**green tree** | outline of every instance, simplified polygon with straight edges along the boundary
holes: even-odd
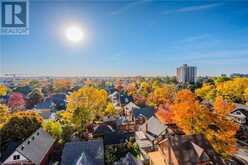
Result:
[[[12,115],[11,116],[9,120],[3,125],[1,130],[0,135],[2,139],[2,142],[6,142],[10,140],[21,140],[25,139],[29,136],[41,126],[43,120],[41,116],[37,113],[35,112],[26,111],[22,112],[17,112]]]
[[[52,136],[58,140],[61,138],[63,129],[62,128],[62,127],[59,122],[51,120],[47,120],[49,121],[44,121],[42,124],[42,126],[44,129],[45,130]]]

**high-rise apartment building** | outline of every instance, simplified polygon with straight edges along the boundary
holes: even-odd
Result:
[[[181,83],[195,83],[196,81],[197,72],[197,68],[194,66],[188,66],[187,64],[183,64],[185,65],[179,67],[178,69],[177,67],[177,81]]]

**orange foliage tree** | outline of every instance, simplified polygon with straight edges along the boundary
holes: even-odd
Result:
[[[225,157],[232,153],[236,150],[235,143],[236,143],[235,139],[235,135],[239,128],[236,124],[226,118],[226,115],[229,114],[234,105],[226,102],[221,98],[217,98],[214,105],[214,111],[210,111],[206,106],[200,104],[195,95],[191,91],[187,90],[182,90],[177,93],[175,102],[172,106],[172,110],[174,119],[178,127],[179,127],[187,134],[192,134],[201,133],[205,135],[216,151],[218,153]]]

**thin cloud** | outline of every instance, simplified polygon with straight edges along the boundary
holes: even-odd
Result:
[[[183,13],[194,12],[206,10],[214,8],[219,6],[223,4],[217,3],[212,3],[214,4],[209,4],[194,6],[192,6],[180,8],[173,10],[164,11],[163,14],[168,15],[168,14],[179,13]]]
[[[125,12],[130,9],[135,7],[146,2],[148,2],[151,0],[137,0],[139,1],[131,2],[118,9],[111,12],[111,15],[117,15]]]

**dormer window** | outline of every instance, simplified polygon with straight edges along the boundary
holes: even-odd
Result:
[[[16,160],[20,159],[20,155],[14,155],[13,158],[13,160]]]

